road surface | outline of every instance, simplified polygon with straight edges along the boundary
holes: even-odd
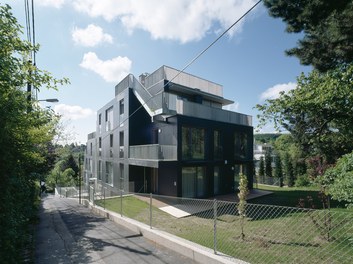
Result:
[[[156,264],[161,263],[165,264],[170,263],[190,264],[196,262],[161,246],[153,243],[142,236],[131,231],[105,218],[92,214],[88,208],[78,204],[78,200],[62,198],[53,195],[49,195],[42,198],[40,213],[40,222],[37,227],[36,236],[36,240],[35,263],[51,264],[60,263],[73,263],[138,264],[143,263]]]

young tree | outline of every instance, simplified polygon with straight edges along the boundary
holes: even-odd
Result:
[[[287,25],[286,32],[293,33],[303,33],[304,37],[298,42],[298,46],[285,52],[291,56],[295,56],[299,58],[301,63],[305,65],[313,65],[317,70],[324,71],[335,68],[343,63],[351,63],[353,59],[353,1],[349,0],[329,1],[318,0],[314,1],[292,0],[264,0],[264,4],[269,10],[270,15],[276,18],[281,18]]]
[[[247,176],[242,173],[239,176],[240,180],[238,190],[239,188],[238,199],[239,197],[239,202],[237,206],[238,212],[241,218],[241,237],[243,241],[245,237],[244,228],[244,222],[246,215],[246,204],[247,204],[246,200],[247,196],[249,193],[248,187],[248,183]]]
[[[25,41],[21,40],[21,28],[17,21],[12,15],[10,6],[0,4],[0,122],[1,126],[0,135],[0,221],[0,236],[1,240],[0,253],[1,263],[22,263],[23,249],[30,242],[29,237],[26,233],[28,223],[33,216],[33,206],[36,195],[35,190],[35,181],[39,170],[43,173],[48,152],[48,146],[54,134],[53,114],[49,111],[40,109],[34,102],[28,101],[27,94],[23,89],[29,82],[35,87],[42,87],[55,88],[58,83],[65,83],[65,80],[57,80],[47,73],[36,68],[29,61],[29,53],[38,49]]]

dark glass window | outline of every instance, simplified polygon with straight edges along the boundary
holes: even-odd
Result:
[[[214,159],[219,160],[223,159],[223,149],[221,141],[221,132],[219,130],[215,130],[214,133]]]
[[[200,160],[205,159],[205,129],[200,128],[186,127],[182,127],[182,159],[185,160]]]
[[[121,99],[119,103],[119,113],[120,115],[124,114],[124,99]]]
[[[249,158],[248,138],[247,134],[243,132],[236,132],[234,135],[234,144],[235,158],[245,159]]]
[[[205,167],[186,167],[182,168],[182,196],[185,197],[202,197],[205,195],[206,189],[205,181],[206,169]]]

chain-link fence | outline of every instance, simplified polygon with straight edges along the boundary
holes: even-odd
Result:
[[[99,206],[144,223],[153,228],[162,230],[210,248],[217,254],[223,254],[252,263],[352,263],[353,257],[353,212],[344,209],[318,210],[276,206],[252,204],[248,203],[245,208],[245,212],[243,216],[238,213],[238,203],[216,200],[192,199],[145,194],[128,193],[120,191],[114,191],[101,188],[97,191],[90,187],[90,201]]]

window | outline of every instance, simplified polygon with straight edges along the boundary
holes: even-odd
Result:
[[[120,180],[119,184],[120,186],[120,190],[124,190],[124,164],[119,163],[121,164],[119,164],[120,176]]]
[[[98,180],[102,180],[103,169],[102,165],[102,161],[100,159],[98,162]]]
[[[101,113],[100,115],[99,113],[98,119],[99,133],[101,133],[102,118],[102,117]]]
[[[99,146],[98,151],[98,155],[101,156],[102,152],[102,139],[103,138],[99,137],[98,142],[98,148]]]
[[[200,160],[205,159],[205,130],[201,128],[183,127],[182,128],[182,159],[185,160]]]
[[[206,171],[205,167],[186,167],[182,168],[182,197],[201,197],[205,196],[206,187],[205,182],[205,175],[206,175],[205,171]]]
[[[105,177],[106,183],[111,184],[112,184],[113,180],[113,169],[112,162],[106,162],[106,179]]]
[[[109,156],[112,158],[114,156],[113,147],[113,134],[110,134],[109,141],[109,145],[110,147],[109,152]]]
[[[119,114],[122,115],[124,114],[124,99],[121,99],[119,102]]]
[[[113,145],[113,134],[110,134],[110,146],[112,149]]]
[[[106,110],[106,131],[109,131],[113,129],[113,107],[111,107]]]
[[[219,130],[215,130],[214,133],[214,158],[215,160],[219,160],[223,159],[223,150],[221,140],[221,132]]]
[[[93,153],[93,145],[91,141],[90,146],[90,154],[92,157]]]
[[[124,133],[122,130],[119,134],[119,157],[122,158],[124,157]]]
[[[247,134],[243,132],[236,132],[234,135],[234,146],[235,158],[245,159],[250,158],[249,156],[248,139]]]

